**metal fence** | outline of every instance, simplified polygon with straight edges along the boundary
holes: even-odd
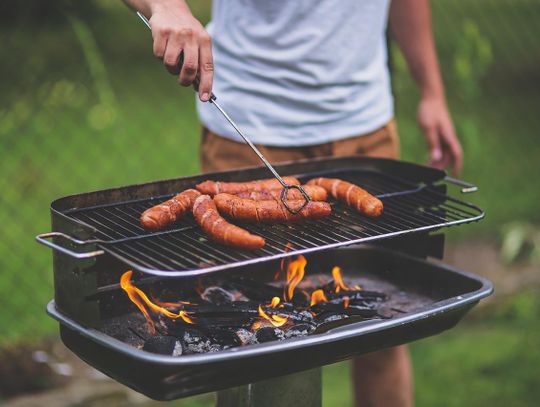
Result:
[[[178,88],[151,55],[150,36],[133,15],[116,2],[96,1],[83,14],[67,2],[49,12],[47,20],[23,10],[3,22],[0,37],[2,91],[0,95],[0,221],[0,345],[21,340],[36,340],[54,332],[55,324],[43,315],[46,302],[53,297],[51,256],[47,249],[35,245],[34,236],[50,229],[48,205],[55,198],[74,193],[196,173],[198,169],[197,151],[199,127],[194,107],[194,96],[190,90]],[[433,2],[434,25],[449,101],[466,154],[464,177],[481,185],[485,191],[478,203],[487,205],[489,219],[479,231],[495,234],[499,224],[514,218],[539,220],[533,203],[538,202],[538,193],[531,190],[531,177],[540,173],[538,133],[540,126],[538,111],[540,99],[540,2],[531,0],[438,0]],[[397,112],[405,159],[424,160],[423,140],[415,123],[417,92],[408,76],[403,58],[392,45]],[[197,11],[208,18],[208,2],[197,2]],[[496,205],[496,199],[512,199],[511,214],[508,205]]]

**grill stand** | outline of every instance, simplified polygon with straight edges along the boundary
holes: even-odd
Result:
[[[322,407],[322,391],[321,368],[316,368],[310,370],[262,381],[217,392],[217,396],[216,407],[267,407],[284,406],[307,407]]]

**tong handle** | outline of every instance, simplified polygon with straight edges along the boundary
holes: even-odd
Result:
[[[449,183],[462,187],[461,192],[462,194],[470,193],[478,191],[478,187],[470,183],[454,178],[449,176],[445,176],[444,180]]]
[[[74,251],[48,240],[48,239],[56,237],[60,237],[67,240],[76,245],[80,246],[88,244],[95,243],[95,241],[89,240],[88,241],[80,240],[66,234],[59,232],[50,232],[48,233],[43,233],[36,236],[36,240],[37,242],[60,252],[64,254],[68,255],[77,259],[84,259],[96,257],[105,253],[104,250],[98,250],[82,253]]]

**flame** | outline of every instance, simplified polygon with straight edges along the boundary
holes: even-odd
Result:
[[[280,264],[280,268],[275,272],[273,280],[276,281],[278,280],[281,274],[281,272],[285,270],[285,263],[289,260],[288,256],[286,259],[285,257],[281,259]],[[284,251],[286,253],[292,250],[293,246],[291,242],[287,242],[285,246]]]
[[[145,305],[155,312],[163,314],[172,319],[176,319],[180,318],[185,322],[190,324],[194,323],[193,319],[184,311],[181,311],[177,314],[171,312],[161,306],[154,304],[143,291],[138,288],[131,283],[132,271],[128,270],[121,276],[120,283],[121,287],[127,294],[130,299],[139,309],[143,314],[147,321],[150,332],[154,335],[156,332],[155,325],[150,315],[145,306]],[[163,303],[168,305],[177,303]]]
[[[305,269],[307,262],[306,258],[300,254],[295,260],[290,262],[288,266],[287,273],[287,284],[284,290],[284,300],[292,300],[294,293],[296,287],[304,277]]]
[[[334,266],[332,270],[332,275],[334,280],[335,288],[335,292],[339,294],[340,290],[349,291],[352,289],[346,285],[343,280],[341,267],[337,266]]]
[[[288,320],[288,318],[277,315],[268,315],[263,309],[262,305],[259,305],[258,310],[260,316],[265,319],[269,321],[273,326],[278,327],[283,326]],[[276,308],[280,303],[280,297],[273,297],[270,304],[266,305],[267,308]],[[257,330],[262,326],[261,321],[257,321],[252,324],[252,330]]]
[[[272,325],[276,327],[280,327],[284,325],[288,320],[288,318],[277,315],[268,315],[263,309],[261,305],[259,305],[258,310],[260,316],[265,319],[269,321]],[[259,328],[260,326],[260,322],[258,326]]]
[[[269,307],[276,308],[280,303],[280,298],[278,297],[273,297],[269,306]]]
[[[343,305],[344,309],[348,308],[350,303],[350,298],[347,296],[343,298]]]
[[[318,289],[313,292],[311,296],[311,301],[310,306],[313,306],[321,302],[327,302],[328,300],[324,293],[325,292],[321,289]]]

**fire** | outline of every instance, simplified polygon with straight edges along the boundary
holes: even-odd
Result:
[[[314,290],[311,296],[311,301],[310,306],[313,306],[321,302],[327,302],[328,300],[322,289]]]
[[[281,259],[280,264],[280,268],[275,272],[273,280],[276,281],[278,280],[281,274],[285,269],[285,263],[289,261],[289,258],[283,258]],[[286,253],[290,251],[293,247],[292,243],[288,242],[287,242],[285,246],[284,252]]]
[[[132,271],[128,270],[121,276],[120,283],[121,287],[127,294],[130,299],[139,309],[143,314],[148,323],[149,331],[154,335],[156,332],[155,325],[145,305],[156,313],[160,313],[172,319],[176,319],[180,318],[185,322],[190,324],[194,323],[193,319],[183,310],[176,314],[168,310],[162,306],[157,305],[151,301],[145,293],[131,283]],[[177,303],[161,303],[165,306],[177,306]]]
[[[338,293],[342,290],[346,291],[350,291],[351,289],[344,283],[342,275],[342,271],[340,267],[339,266],[335,266],[332,270],[332,275],[334,280],[335,286],[335,292]]]
[[[277,315],[268,315],[263,309],[262,305],[259,305],[258,310],[259,316],[269,321],[272,325],[276,327],[280,327],[284,325],[288,320],[288,318]],[[270,304],[265,307],[270,308],[274,308],[278,307],[281,301],[279,297],[273,297]],[[252,324],[252,329],[255,330],[259,329],[261,326],[261,321],[257,321]]]
[[[287,284],[284,290],[284,299],[289,301],[292,300],[296,286],[298,285],[303,278],[305,273],[305,268],[307,264],[307,260],[304,256],[300,255],[295,260],[290,262],[288,266],[287,273]]]
[[[350,298],[348,297],[344,297],[343,300],[343,305],[344,309],[348,308],[350,303]]]

